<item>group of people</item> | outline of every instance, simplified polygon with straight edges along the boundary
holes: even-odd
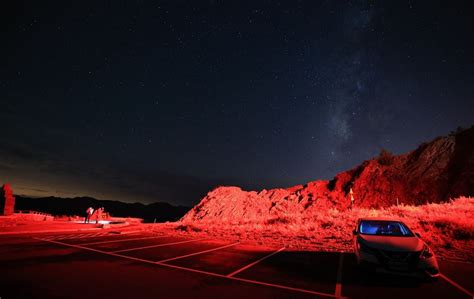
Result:
[[[86,210],[86,214],[85,218],[84,223],[90,223],[90,222],[95,220],[96,221],[96,225],[103,217],[104,211],[104,207],[103,207],[96,209],[90,207]]]

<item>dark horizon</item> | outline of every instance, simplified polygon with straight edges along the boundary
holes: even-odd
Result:
[[[20,185],[17,190],[37,191],[41,193],[37,195],[23,194],[16,192],[14,195],[17,197],[22,197],[36,199],[42,199],[51,197],[61,199],[78,199],[87,198],[102,201],[106,201],[135,204],[137,203],[146,205],[160,203],[168,203],[176,207],[181,207],[192,208],[192,206],[196,205],[208,191],[212,191],[212,189],[223,186],[230,186],[227,184],[217,184],[211,186],[205,190],[204,189],[205,193],[201,193],[202,195],[193,198],[196,198],[195,202],[190,202],[190,204],[177,204],[171,203],[167,201],[149,201],[141,202],[136,200],[129,201],[113,198],[101,198],[88,195],[74,195],[76,196],[67,195],[63,196],[59,195],[40,195],[46,190],[42,190],[27,188],[22,188]],[[255,189],[249,188],[247,189],[241,186],[233,185],[239,187],[244,191],[255,191],[259,192],[263,189],[282,188],[293,187],[297,185],[303,185],[309,182],[319,180],[330,180],[335,177],[330,177],[332,178],[322,179],[318,178],[307,182],[302,182],[294,185],[284,186],[278,186],[267,188]],[[458,126],[455,130],[451,130],[449,133],[442,136],[437,136],[431,140],[424,141],[415,148],[404,153],[399,153],[402,155],[416,150],[420,146],[425,143],[428,143],[440,137],[444,137],[469,128],[474,128],[474,125],[470,127],[462,127]],[[341,171],[347,171],[351,169],[355,168],[365,161],[373,159],[377,159],[380,154],[375,156],[363,161],[360,163],[349,168]],[[2,182],[2,184],[11,184],[8,182]],[[388,151],[390,154],[394,154],[392,152]]]
[[[1,102],[0,117],[0,183],[10,182],[16,195],[65,197],[88,196],[101,199],[148,203],[159,202],[190,206],[196,203],[211,189],[219,185],[235,185],[247,190],[292,186],[319,179],[328,179],[377,155],[382,148],[400,154],[413,150],[421,143],[474,124],[474,49],[472,13],[462,1],[459,5],[403,1],[393,3],[290,1],[271,4],[252,1],[239,3],[166,1],[159,3],[62,3],[49,4],[26,1],[11,3],[5,8],[2,56],[7,59],[0,71]]]
[[[147,202],[133,201],[129,202],[121,200],[116,199],[112,199],[98,198],[90,196],[84,195],[86,196],[61,197],[50,195],[44,196],[28,195],[16,193],[13,193],[13,195],[16,199],[21,198],[31,199],[35,200],[36,199],[59,199],[70,200],[79,199],[96,200],[102,202],[104,201],[109,202],[116,202],[126,204],[137,204],[146,206],[156,204],[168,204],[174,207],[181,207],[190,209],[192,206],[181,205],[177,204],[172,204],[168,202],[164,201]],[[6,182],[4,184],[12,185],[10,183]]]

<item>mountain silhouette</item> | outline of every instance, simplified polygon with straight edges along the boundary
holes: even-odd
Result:
[[[83,216],[87,208],[91,207],[95,208],[104,207],[105,211],[116,217],[135,217],[144,219],[145,222],[153,222],[156,218],[156,222],[174,221],[182,217],[190,208],[183,206],[174,206],[168,203],[158,202],[145,205],[141,203],[126,203],[118,201],[104,200],[100,200],[89,197],[81,197],[69,198],[51,197],[33,198],[22,196],[16,196],[16,210],[31,210],[48,213],[54,215],[78,215]]]

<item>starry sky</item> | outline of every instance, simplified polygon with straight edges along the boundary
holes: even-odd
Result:
[[[0,88],[0,183],[10,182],[16,194],[71,197],[87,195],[99,198],[144,203],[159,201],[185,205],[195,204],[208,191],[217,185],[238,185],[245,189],[287,187],[318,179],[328,179],[378,154],[382,148],[398,154],[414,149],[422,142],[474,124],[474,37],[473,11],[463,2],[402,1],[174,1],[14,1],[2,9]]]

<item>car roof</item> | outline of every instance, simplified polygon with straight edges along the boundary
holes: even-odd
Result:
[[[363,218],[359,218],[358,221],[390,221],[403,222],[398,218],[394,218],[396,217],[391,218],[387,217],[365,217]]]

